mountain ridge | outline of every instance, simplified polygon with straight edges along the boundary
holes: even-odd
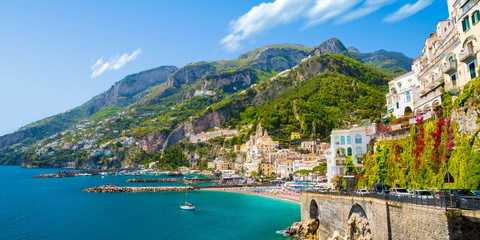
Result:
[[[90,116],[97,115],[114,114],[116,110],[120,110],[130,105],[142,103],[144,107],[150,104],[160,104],[167,98],[170,102],[183,101],[193,96],[195,91],[207,88],[214,90],[220,88],[229,91],[237,91],[245,88],[252,84],[262,82],[273,76],[277,73],[294,67],[301,62],[317,53],[340,53],[366,63],[373,62],[379,67],[396,66],[397,60],[388,57],[396,57],[408,61],[408,57],[400,53],[380,51],[376,54],[355,53],[348,50],[339,39],[332,38],[313,48],[300,45],[288,44],[280,44],[264,46],[242,54],[236,60],[222,60],[193,63],[180,68],[173,66],[163,66],[129,75],[113,85],[110,89],[78,107],[68,111],[36,122],[21,128],[15,132],[0,137],[0,149],[12,145],[23,142],[27,145],[56,133],[67,129],[80,121],[88,120]],[[386,64],[380,64],[382,60],[390,61]],[[145,80],[137,82],[136,78]]]

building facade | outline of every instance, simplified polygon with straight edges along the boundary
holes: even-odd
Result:
[[[355,126],[353,128],[344,130],[334,130],[331,134],[331,153],[327,160],[327,177],[329,182],[334,177],[339,175],[342,176],[346,174],[346,158],[351,156],[354,164],[358,164],[358,159],[368,152],[370,145],[370,140],[375,136],[375,124],[369,124],[361,127]]]
[[[389,91],[386,95],[387,105],[387,113],[391,113],[397,118],[402,117],[409,114],[413,112],[414,108],[414,103],[418,101],[419,97],[418,89],[419,83],[414,71],[411,71],[389,82]]]

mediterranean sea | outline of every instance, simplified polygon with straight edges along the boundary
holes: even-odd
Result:
[[[184,200],[185,194],[180,192],[158,193],[86,193],[82,189],[109,184],[128,186],[138,186],[138,183],[126,183],[125,181],[134,176],[89,176],[65,178],[34,178],[34,175],[56,173],[59,169],[26,169],[16,166],[0,166],[0,239],[153,239],[193,239],[197,240],[232,239],[289,239],[278,233],[290,226],[293,222],[300,221],[300,208],[299,204],[244,194],[223,192],[193,191],[188,193],[188,201],[197,206],[198,211],[183,211],[178,207]]]

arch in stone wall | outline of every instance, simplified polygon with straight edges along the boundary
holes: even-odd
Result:
[[[349,213],[349,217],[347,220],[345,231],[345,239],[372,239],[371,231],[369,223],[368,218],[364,209],[360,204],[355,203],[352,207]]]
[[[319,211],[317,203],[314,198],[310,201],[309,214],[310,219],[317,219],[319,216]]]

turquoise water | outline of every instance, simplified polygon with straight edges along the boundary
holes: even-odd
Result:
[[[137,183],[124,183],[132,176],[93,176],[51,179],[36,179],[32,177],[39,174],[56,173],[55,169],[24,169],[19,167],[1,166],[0,171],[0,239],[196,239],[287,239],[276,231],[284,230],[294,222],[300,220],[300,208],[298,204],[243,194],[201,191],[193,191],[188,194],[188,200],[202,210],[192,212],[179,210],[179,205],[184,199],[184,193],[131,193],[103,194],[82,192],[84,188],[98,186],[109,183],[117,185],[141,185]]]

